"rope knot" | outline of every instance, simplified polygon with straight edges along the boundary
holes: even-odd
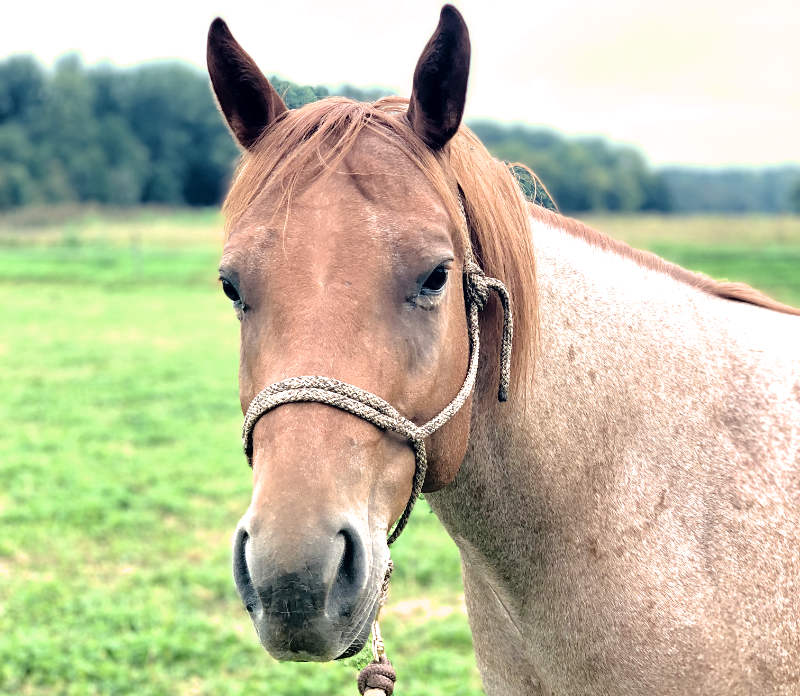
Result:
[[[501,361],[500,382],[498,392],[498,399],[502,402],[507,401],[510,382],[511,358],[511,350],[513,335],[513,319],[509,294],[504,284],[497,278],[487,277],[479,265],[470,259],[464,265],[465,285],[465,290],[468,306],[473,305],[479,311],[483,310],[488,302],[490,291],[494,291],[498,294],[503,310],[503,331],[501,349]]]
[[[465,290],[467,296],[468,302],[476,305],[479,310],[483,310],[487,303],[489,298],[489,288],[486,275],[478,264],[470,260],[465,264],[464,271],[466,281]]]
[[[380,689],[388,696],[392,695],[396,679],[395,671],[387,657],[381,657],[379,662],[372,662],[362,669],[358,677],[358,685],[359,693],[363,695],[367,689]]]

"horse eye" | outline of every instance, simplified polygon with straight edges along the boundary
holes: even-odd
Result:
[[[237,303],[241,302],[240,296],[232,284],[226,279],[222,278],[221,280],[223,292],[232,302]]]
[[[423,294],[439,294],[443,289],[446,283],[448,276],[448,270],[443,266],[441,265],[436,267],[427,278],[423,284],[421,290]]]

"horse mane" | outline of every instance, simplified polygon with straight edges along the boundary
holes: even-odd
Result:
[[[387,97],[372,103],[357,102],[341,97],[329,97],[285,113],[267,128],[261,138],[242,158],[223,206],[227,238],[265,186],[277,186],[283,195],[279,209],[288,211],[294,191],[336,170],[363,131],[375,133],[394,143],[424,173],[443,202],[454,226],[461,231],[464,245],[471,246],[474,256],[487,275],[503,280],[511,295],[514,314],[514,343],[517,349],[512,352],[512,379],[522,389],[527,386],[537,344],[538,324],[535,265],[527,201],[508,167],[491,156],[479,139],[464,125],[441,151],[433,152],[414,132],[405,116],[409,100],[397,97]],[[502,328],[500,312],[493,300],[482,315],[482,331],[487,350],[498,350]],[[469,231],[464,230],[461,202],[462,195]]]
[[[534,250],[529,222],[530,215],[547,225],[561,229],[597,247],[631,258],[640,265],[666,274],[709,294],[799,316],[800,310],[778,302],[744,283],[720,282],[667,261],[650,252],[637,249],[601,233],[580,222],[527,202],[510,168],[493,157],[465,124],[441,151],[433,153],[414,132],[404,117],[409,100],[390,96],[371,103],[358,102],[342,97],[329,97],[287,112],[270,125],[255,145],[243,155],[223,206],[227,238],[265,186],[280,186],[283,204],[276,207],[288,211],[294,191],[336,170],[364,130],[389,138],[425,174],[444,204],[455,227],[463,232],[460,193],[471,236],[463,238],[488,276],[498,277],[507,286],[513,302],[515,335],[511,379],[523,389],[533,365],[538,336],[538,308]],[[491,303],[481,319],[484,339],[488,346],[499,346],[502,327],[500,311]]]
[[[567,217],[534,204],[529,204],[529,209],[534,218],[549,226],[561,229],[575,237],[582,239],[593,246],[616,253],[624,257],[630,258],[642,267],[658,271],[709,294],[725,299],[742,302],[793,315],[800,315],[800,309],[778,302],[760,291],[744,283],[739,282],[717,281],[702,273],[691,271],[668,261],[651,252],[634,248],[623,242],[610,237],[573,218]]]

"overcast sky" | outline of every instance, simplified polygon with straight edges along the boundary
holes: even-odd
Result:
[[[598,134],[639,147],[653,164],[722,165],[800,163],[800,0],[673,0],[666,2],[623,0],[576,0],[558,1],[464,0],[456,3],[470,27],[473,53],[466,115],[551,127],[569,134]],[[221,15],[265,72],[305,84],[386,86],[408,96],[416,58],[436,24],[441,1],[368,2],[364,0],[295,0],[288,2],[200,0],[190,3],[144,0],[129,3],[76,1],[55,3],[32,0],[8,6],[0,26],[0,56],[31,52],[48,66],[66,52],[78,51],[88,65],[106,61],[122,67],[153,59],[176,58],[204,67],[206,27],[215,16]]]

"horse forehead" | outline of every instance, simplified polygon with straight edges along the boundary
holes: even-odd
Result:
[[[378,254],[397,260],[398,255],[414,254],[431,245],[444,246],[450,243],[450,221],[445,206],[424,174],[395,146],[374,135],[361,138],[333,171],[299,190],[293,195],[279,234],[271,236],[281,238],[281,255],[291,249],[302,255],[304,249],[318,259],[326,255],[340,256],[345,255],[351,259]],[[271,210],[275,202],[265,198],[262,202],[263,211]],[[253,242],[264,227],[255,223]],[[257,223],[260,216],[250,218]]]
[[[281,187],[267,187],[259,196],[228,241],[226,252],[244,251],[251,265],[270,264],[276,272],[281,267],[289,268],[313,258],[315,267],[327,261],[337,263],[347,260],[346,267],[370,258],[373,263],[381,257],[393,264],[418,255],[421,250],[428,248],[442,249],[453,245],[450,221],[446,208],[428,178],[411,160],[398,144],[378,134],[366,132],[360,135],[335,169],[306,185],[300,181],[287,202]]]
[[[426,203],[433,206],[440,202],[432,185],[426,176],[398,143],[387,137],[367,131],[360,134],[344,157],[339,169],[350,181],[364,200],[385,205],[391,208],[404,208],[411,201]]]
[[[418,252],[434,243],[440,245],[450,241],[449,219],[443,204],[419,189],[406,191],[399,188],[396,175],[376,173],[350,172],[330,177],[331,181],[318,181],[298,196],[290,212],[286,232],[300,243],[313,245],[317,251],[329,248],[357,256],[382,250],[391,255],[404,251]]]
[[[403,226],[401,222],[411,220],[410,226],[416,226],[425,219],[432,224],[447,225],[447,216],[445,206],[428,178],[397,143],[376,133],[364,132],[358,137],[331,175],[323,177],[311,184],[301,198],[301,204],[305,203],[311,209],[324,207],[337,212],[352,224],[362,221],[375,225],[380,221],[394,230]]]

